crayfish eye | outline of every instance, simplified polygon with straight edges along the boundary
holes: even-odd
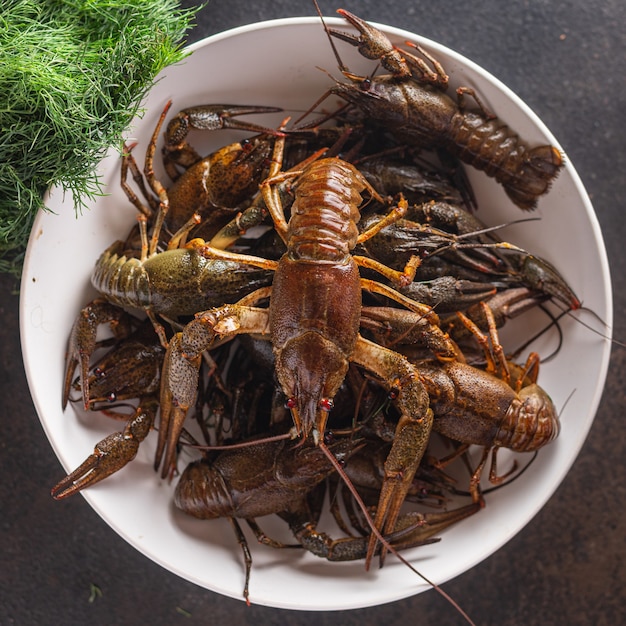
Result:
[[[334,403],[332,399],[328,398],[322,398],[319,403],[319,408],[324,411],[326,412],[330,412],[334,406]]]
[[[285,403],[285,408],[290,409],[294,409],[297,405],[297,401],[296,399],[293,395],[292,397],[288,398]]]
[[[361,81],[360,86],[361,91],[370,91],[370,90],[372,86],[372,81],[370,78],[366,78]]]
[[[244,139],[240,141],[240,145],[242,150],[248,152],[252,151],[253,147],[252,141],[249,139]]]
[[[400,393],[400,389],[398,387],[394,387],[389,390],[388,395],[388,399],[391,400],[396,400]]]

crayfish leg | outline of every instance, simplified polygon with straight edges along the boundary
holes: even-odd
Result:
[[[429,397],[421,382],[417,369],[402,355],[367,340],[359,336],[351,360],[378,375],[394,393],[394,400],[401,415],[397,425],[392,446],[384,465],[384,480],[380,495],[374,524],[381,533],[386,534],[394,530],[401,508],[427,446],[431,431],[434,417],[429,405]],[[376,534],[372,534],[369,541],[366,559],[366,568],[368,568],[377,549],[378,541]],[[381,551],[381,564],[387,549],[383,547]]]
[[[238,334],[252,334],[267,335],[269,326],[268,313],[266,309],[235,305],[226,305],[199,313],[182,331],[173,336],[169,343],[162,368],[160,402],[160,425],[154,469],[158,469],[163,460],[162,477],[166,478],[173,468],[176,460],[176,448],[188,410],[195,404],[198,389],[199,373],[203,352],[211,347],[217,335],[227,340]]]

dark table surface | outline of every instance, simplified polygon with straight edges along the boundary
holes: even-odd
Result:
[[[0,555],[0,624],[40,625],[117,624],[358,624],[461,624],[461,618],[432,591],[376,608],[337,613],[304,613],[253,606],[206,591],[166,571],[137,552],[105,524],[80,496],[61,503],[51,499],[49,489],[62,470],[42,430],[31,400],[20,356],[17,284],[14,278],[0,275],[0,333],[2,429],[0,440]],[[355,0],[342,6],[364,18],[408,29],[455,49],[487,69],[516,92],[540,116],[562,144],[591,196],[605,238],[613,281],[615,314],[614,336],[626,340],[624,200],[626,196],[626,50],[624,33],[626,6],[622,0],[528,0],[506,3],[496,0],[420,2],[396,1],[386,8],[380,1]],[[592,430],[574,466],[552,499],[516,537],[484,562],[443,586],[479,624],[620,624],[626,620],[626,562],[624,382],[625,349],[613,349],[606,388]],[[263,0],[211,0],[198,16],[189,42],[229,28],[265,19],[314,14],[309,1]],[[89,603],[91,582],[102,590],[102,596]],[[322,8],[329,15],[338,7],[324,1]]]

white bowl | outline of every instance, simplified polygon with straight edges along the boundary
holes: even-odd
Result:
[[[71,198],[52,188],[45,202],[56,213],[40,212],[31,234],[21,288],[21,333],[25,366],[32,395],[44,429],[65,470],[73,470],[93,449],[95,443],[121,426],[97,414],[85,415],[70,407],[61,411],[64,354],[71,325],[79,309],[95,295],[89,279],[96,258],[112,241],[126,234],[136,214],[119,187],[119,155],[113,150],[98,168],[108,195],[96,198],[89,210],[76,219]],[[295,18],[260,23],[213,36],[190,47],[191,57],[165,70],[145,101],[146,116],[135,121],[128,135],[138,141],[137,155],[144,149],[165,101],[173,98],[172,112],[199,103],[234,103],[277,106],[303,112],[332,82],[317,66],[340,76],[318,18]],[[406,556],[429,578],[439,584],[477,565],[520,531],[553,494],[574,461],[593,421],[607,373],[610,344],[569,316],[562,321],[565,338],[557,357],[542,367],[540,381],[562,411],[562,432],[513,485],[489,495],[486,510],[441,534],[442,542],[406,552]],[[227,520],[204,522],[188,517],[172,508],[173,486],[162,481],[152,469],[156,433],[152,433],[142,446],[137,459],[120,472],[82,494],[108,524],[137,549],[172,572],[215,592],[241,599],[243,575],[242,555]],[[350,609],[381,604],[425,591],[430,587],[390,556],[384,568],[365,572],[362,563],[330,563],[298,550],[279,551],[259,545],[251,538],[253,565],[250,592],[251,602],[274,607],[308,610]],[[503,236],[554,263],[586,305],[611,327],[612,315],[610,280],[602,237],[590,201],[572,165],[567,163],[548,195],[541,198],[535,215],[542,220],[509,227]],[[478,66],[443,46],[399,29],[380,26],[398,44],[409,38],[433,52],[450,75],[452,84],[473,86],[488,106],[530,143],[558,143],[537,117],[510,90]],[[479,217],[488,224],[499,224],[524,217],[494,181],[468,168],[481,207]],[[192,139],[206,151],[242,137],[241,133],[223,131]],[[345,63],[356,72],[368,73],[373,66],[347,44],[338,42]],[[523,326],[543,325],[546,318],[527,316]],[[536,347],[544,354],[555,344],[552,338]],[[270,534],[282,524],[261,519]],[[331,25],[348,28],[341,19],[329,19]],[[263,117],[261,123],[276,123],[279,118]],[[594,324],[592,317],[581,312],[575,314]],[[572,392],[575,400],[565,404]]]

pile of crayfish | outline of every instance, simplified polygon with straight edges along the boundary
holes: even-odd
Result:
[[[163,136],[163,165],[171,182],[166,184],[153,173],[157,146],[171,103],[165,106],[146,151],[143,173],[127,145],[121,161],[121,184],[139,219],[124,241],[115,241],[98,259],[91,281],[101,295],[80,312],[69,338],[63,399],[126,420],[124,429],[100,441],[86,461],[52,488],[54,498],[66,498],[124,468],[153,429],[158,431],[155,467],[165,479],[176,479],[175,505],[200,519],[229,518],[243,546],[246,542],[238,520],[244,520],[260,541],[277,548],[283,544],[264,535],[255,518],[275,513],[285,521],[299,546],[329,560],[371,559],[433,541],[443,529],[479,511],[486,504],[482,473],[491,457],[489,482],[502,485],[515,470],[498,472],[497,451],[503,447],[518,452],[534,452],[557,437],[560,419],[548,393],[538,385],[539,356],[533,353],[520,365],[504,352],[497,331],[507,320],[550,301],[566,311],[581,307],[578,298],[553,266],[531,252],[503,240],[476,217],[477,203],[460,161],[493,176],[522,211],[532,209],[562,168],[562,154],[553,146],[530,146],[484,108],[470,89],[460,88],[456,99],[447,94],[447,75],[424,49],[398,50],[381,32],[345,10],[338,11],[359,34],[327,29],[329,36],[357,46],[366,57],[376,60],[390,73],[359,78],[339,63],[346,82],[337,82],[324,97],[338,96],[346,103],[337,112],[312,121],[285,119],[276,129],[247,122],[241,115],[280,112],[279,108],[210,104],[185,109],[170,118]],[[222,128],[245,130],[253,136],[202,157],[187,140],[190,129]],[[333,515],[346,537],[332,538],[318,528],[322,502],[330,489]],[[466,464],[466,485],[445,472],[452,461]],[[466,494],[467,504],[448,510],[449,496]],[[98,328],[108,323],[112,338],[98,341]],[[247,599],[250,559],[246,548],[245,595]],[[468,455],[469,447],[483,449],[476,462]],[[181,468],[182,450],[196,458]]]

